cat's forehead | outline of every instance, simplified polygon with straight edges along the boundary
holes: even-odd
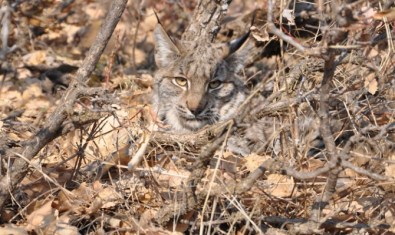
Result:
[[[207,78],[205,79],[212,77],[217,68],[223,61],[222,54],[222,50],[220,46],[214,45],[197,45],[183,53],[183,55],[180,59],[180,69],[183,74],[188,77],[192,77]]]

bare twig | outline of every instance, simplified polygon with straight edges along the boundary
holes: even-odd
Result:
[[[33,163],[22,155],[14,152],[14,154],[18,156],[19,158],[23,160],[40,173],[45,179],[46,180],[55,185],[56,187],[67,195],[70,196],[75,196],[73,193],[66,189],[55,180],[53,179],[40,168],[40,167]]]
[[[10,31],[10,12],[11,10],[8,4],[8,1],[2,1],[2,5],[0,9],[1,30],[1,35],[2,47],[0,51],[0,59],[4,59],[7,54],[8,53],[14,51],[17,47],[17,45],[13,45],[12,48],[8,47],[8,39]]]
[[[62,98],[60,104],[52,114],[44,125],[44,127],[33,137],[24,143],[24,147],[18,150],[18,153],[22,154],[26,159],[30,160],[45,146],[54,139],[58,137],[62,132],[62,127],[68,116],[72,111],[74,103],[83,92],[84,83],[88,80],[89,76],[93,71],[119,20],[126,6],[127,0],[114,0],[109,12],[94,43],[90,49],[85,59],[77,72],[76,77]],[[8,158],[16,158],[14,163],[8,170],[10,177],[2,177],[0,180],[0,207],[2,209],[10,195],[9,196],[8,190],[13,191],[26,174],[28,167],[26,161],[19,158],[11,151],[7,151],[5,157]]]
[[[320,127],[319,129],[325,145],[326,151],[329,157],[329,162],[333,168],[329,172],[325,188],[321,196],[317,198],[313,206],[313,209],[310,218],[313,221],[318,222],[322,210],[329,202],[336,189],[336,185],[339,173],[343,170],[341,166],[341,159],[336,148],[335,141],[331,129],[329,111],[330,91],[331,85],[337,65],[335,61],[336,55],[335,49],[328,49],[327,54],[323,57],[325,61],[323,78],[321,83],[319,116],[320,118]],[[326,44],[330,46],[342,41],[347,34],[340,31],[336,31],[332,32],[327,32],[326,37]],[[343,27],[348,24],[347,20],[343,14],[343,9],[332,3],[332,11],[334,11],[337,16],[338,26]],[[345,22],[341,21],[345,19]]]
[[[378,181],[382,181],[389,180],[389,178],[373,172],[371,172],[362,168],[358,167],[354,165],[350,162],[344,160],[343,159],[341,163],[342,167],[351,169],[352,170],[359,174],[364,175],[374,180]]]
[[[272,0],[268,0],[268,5],[267,24],[268,30],[272,33],[279,37],[279,38],[295,47],[298,50],[306,55],[314,56],[317,57],[321,57],[323,52],[318,48],[307,48],[294,40],[293,38],[287,35],[276,27],[273,21],[273,2]]]
[[[143,133],[143,137],[142,138],[143,140],[138,150],[134,155],[130,161],[129,160],[128,167],[129,171],[134,171],[137,166],[142,160],[144,156],[146,150],[150,142],[150,134],[146,133]]]
[[[195,194],[196,188],[199,183],[203,177],[211,159],[215,152],[221,145],[225,139],[225,135],[224,133],[216,139],[213,143],[203,148],[197,160],[193,166],[193,170],[187,181],[188,183],[186,188],[185,186],[185,199],[181,202],[176,202],[162,208],[156,217],[156,221],[163,225],[176,215],[183,215],[189,211],[194,210],[197,205],[201,205],[206,195],[202,194],[197,195]]]

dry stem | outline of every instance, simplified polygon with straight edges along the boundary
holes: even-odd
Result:
[[[38,152],[50,142],[61,135],[64,131],[62,128],[65,121],[66,121],[73,109],[73,106],[76,101],[84,92],[85,88],[85,84],[88,79],[90,74],[94,71],[95,67],[111,36],[126,6],[127,0],[115,0],[112,4],[109,12],[94,43],[93,44],[81,66],[78,70],[75,79],[71,84],[63,96],[61,100],[60,104],[48,119],[43,128],[38,131],[38,133],[24,143],[22,148],[18,149],[17,153],[22,155],[28,160],[32,159]],[[15,155],[13,151],[8,150],[2,158],[9,159],[15,158],[14,162],[7,170],[7,175],[2,177],[0,180],[0,209],[3,208],[10,196],[9,191],[12,192],[25,176],[28,170],[28,163],[24,160]]]

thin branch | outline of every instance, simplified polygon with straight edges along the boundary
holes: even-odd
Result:
[[[142,139],[144,139],[143,140],[138,150],[131,159],[128,164],[128,170],[130,171],[134,171],[137,166],[142,160],[144,156],[146,150],[150,142],[150,134],[145,132],[144,131]]]
[[[341,163],[341,166],[345,168],[348,168],[354,171],[359,174],[364,175],[374,180],[379,181],[383,181],[390,180],[390,178],[386,177],[376,173],[372,172],[369,171],[362,168],[356,166],[351,163],[351,162],[343,160]]]
[[[328,204],[336,190],[336,186],[339,174],[343,170],[340,164],[341,160],[340,156],[337,150],[334,138],[331,129],[330,117],[329,113],[330,91],[336,68],[337,65],[335,61],[336,55],[336,49],[328,49],[326,54],[323,56],[324,60],[324,72],[320,90],[320,104],[318,113],[320,120],[320,125],[319,129],[325,145],[326,152],[329,157],[329,162],[333,167],[329,172],[325,188],[321,196],[317,197],[316,201],[313,205],[313,209],[310,218],[313,221],[318,222],[321,212]],[[333,45],[343,40],[347,34],[340,31],[332,31],[324,35],[326,36],[325,40],[327,46]],[[332,11],[339,15],[336,18],[339,27],[345,26],[349,22],[342,22],[345,16],[341,15],[344,8],[342,8],[332,5]]]
[[[81,94],[79,88],[84,85],[93,71],[113,32],[126,6],[127,0],[114,0],[108,14],[101,28],[101,29],[81,66],[78,70],[75,79],[62,97],[60,104],[48,119],[43,128],[39,130],[37,134],[28,140],[22,148],[17,151],[21,154],[27,159],[30,160],[44,147],[50,142],[61,135],[62,131],[62,127],[69,114],[73,111],[73,106],[75,102]],[[25,176],[28,170],[28,164],[24,159],[16,158],[14,163],[8,170],[8,174],[11,178],[5,177],[0,178],[0,209],[3,208],[10,195],[9,195],[8,191],[12,192]],[[13,152],[7,151],[4,158],[15,158],[16,156]]]
[[[267,23],[267,27],[269,31],[270,32],[274,34],[284,41],[290,44],[296,48],[298,50],[306,55],[308,55],[318,57],[322,57],[323,51],[318,48],[307,48],[294,40],[293,38],[287,35],[277,28],[273,22],[273,2],[272,0],[268,0],[268,4]]]

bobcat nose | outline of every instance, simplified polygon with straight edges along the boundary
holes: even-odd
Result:
[[[207,100],[203,98],[204,99],[195,99],[187,100],[186,105],[190,112],[196,116],[202,113],[206,107],[207,105]]]

